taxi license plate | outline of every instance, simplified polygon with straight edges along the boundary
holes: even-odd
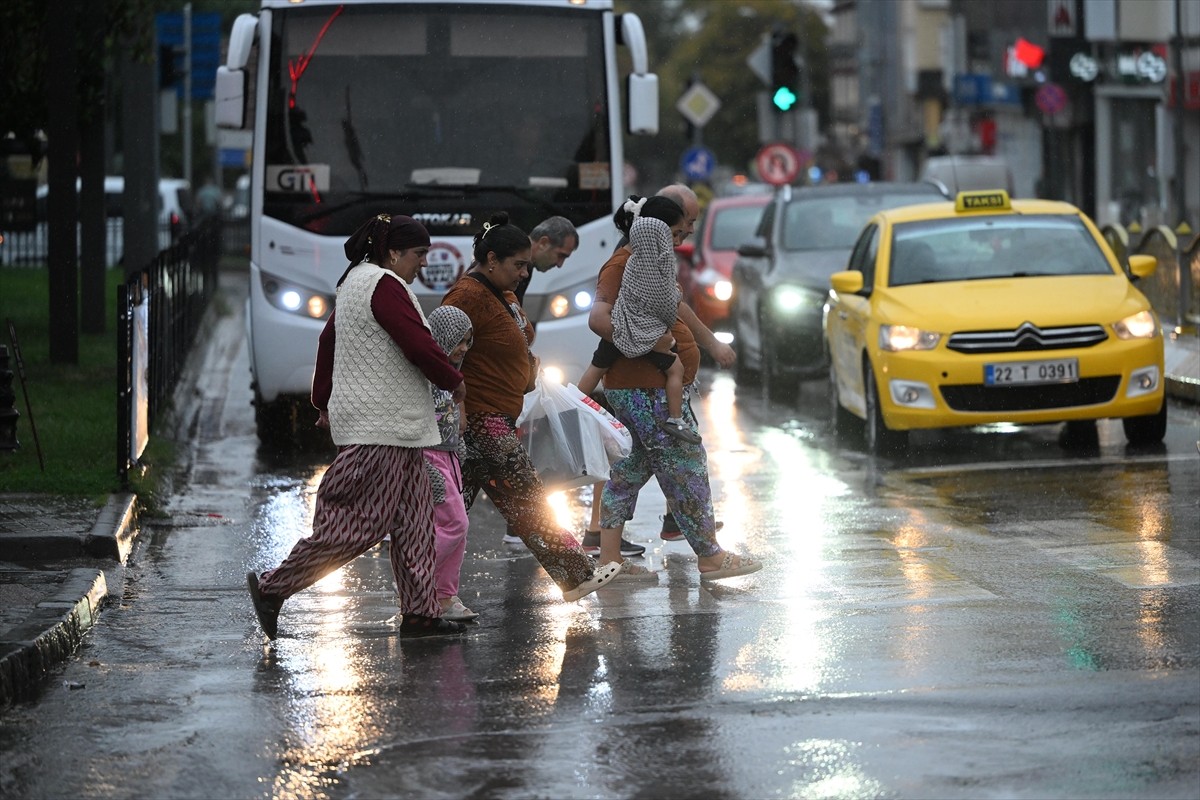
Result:
[[[985,385],[992,386],[1068,383],[1078,382],[1078,359],[1062,359],[1037,361],[1011,362],[985,365],[984,381]]]

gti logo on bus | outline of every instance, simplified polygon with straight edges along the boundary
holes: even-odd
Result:
[[[307,193],[314,191],[323,192],[329,191],[330,181],[330,167],[326,164],[312,164],[310,165],[269,165],[266,169],[266,184],[271,190],[284,192]]]
[[[455,283],[465,270],[465,262],[460,252],[451,244],[439,241],[431,244],[426,260],[426,266],[419,271],[418,276],[421,283],[427,288],[434,291],[445,292]]]

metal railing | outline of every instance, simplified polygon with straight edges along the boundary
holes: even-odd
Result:
[[[33,229],[17,231],[0,231],[0,265],[16,267],[45,268],[48,249],[47,224],[44,220],[37,222]],[[104,255],[106,267],[112,269],[123,265],[123,246],[124,242],[123,217],[110,217],[105,220],[106,235]],[[158,225],[158,247],[165,250],[184,235],[180,226],[163,222]],[[82,239],[76,246],[81,249]]]
[[[204,221],[172,246],[164,250],[140,272],[131,275],[118,291],[117,312],[118,325],[117,360],[118,390],[117,467],[122,486],[127,487],[130,467],[135,464],[133,416],[136,402],[146,401],[148,433],[152,431],[162,409],[168,405],[206,309],[218,286],[218,267],[222,246],[220,219],[213,218]],[[145,349],[146,369],[145,398],[138,397],[140,380],[134,369],[137,327],[134,323],[135,311],[143,301],[148,301]]]
[[[1197,300],[1200,296],[1200,235],[1192,235],[1189,239],[1180,236],[1165,225],[1156,226],[1144,231],[1133,232],[1118,224],[1107,224],[1100,231],[1128,273],[1128,256],[1135,254],[1153,255],[1158,259],[1158,265],[1153,276],[1138,281],[1138,287],[1147,297],[1162,320],[1172,322],[1177,327],[1200,325],[1200,310],[1197,306]]]

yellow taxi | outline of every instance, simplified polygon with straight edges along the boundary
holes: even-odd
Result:
[[[857,240],[845,271],[833,274],[822,321],[830,363],[830,402],[835,431],[862,430],[868,450],[878,453],[903,449],[909,430],[1003,423],[1026,424],[1066,422],[1085,425],[1100,418],[1122,418],[1127,441],[1140,445],[1161,442],[1166,430],[1162,336],[1158,317],[1134,282],[1152,274],[1157,265],[1154,256],[1131,255],[1128,276],[1092,221],[1075,206],[1057,201],[1011,200],[1006,191],[960,192],[953,202],[921,204],[881,212],[870,219]]]

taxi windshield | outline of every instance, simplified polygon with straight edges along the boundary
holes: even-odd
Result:
[[[888,279],[889,287],[927,283],[1015,277],[1112,274],[1112,269],[1092,234],[1078,217],[1062,215],[978,215],[898,224],[894,230]]]

